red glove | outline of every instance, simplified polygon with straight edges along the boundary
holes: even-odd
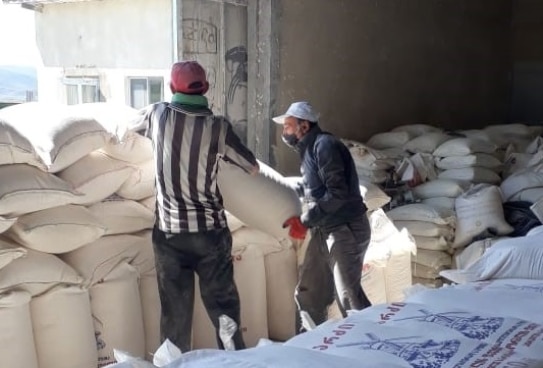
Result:
[[[299,216],[289,218],[283,225],[283,228],[289,227],[289,236],[294,239],[302,240],[305,239],[307,232],[307,228],[301,223],[300,218]]]

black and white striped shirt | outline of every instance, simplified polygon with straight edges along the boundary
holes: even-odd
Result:
[[[196,107],[171,103],[161,102],[150,106],[145,115],[147,134],[153,141],[156,175],[155,181],[157,194],[156,215],[156,224],[160,230],[168,233],[197,232],[227,227],[222,198],[217,183],[218,159],[225,159],[232,162],[249,173],[256,168],[257,160],[249,149],[245,147],[233,131],[230,123],[223,117],[214,116],[211,111],[205,107]]]

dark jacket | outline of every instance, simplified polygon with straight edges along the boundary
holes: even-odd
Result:
[[[308,227],[327,227],[355,221],[365,214],[367,210],[360,192],[359,182],[353,159],[347,147],[338,139],[332,135],[322,131],[316,124],[299,142],[296,147],[301,156],[301,173],[303,181],[304,200],[308,203],[308,209],[301,216],[302,223]]]

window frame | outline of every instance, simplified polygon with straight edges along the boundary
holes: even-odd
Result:
[[[145,99],[143,107],[148,105],[152,103],[159,102],[164,100],[164,76],[127,76],[126,79],[126,103],[130,106],[136,108],[142,108],[133,106],[133,95],[132,82],[138,80],[145,80]],[[153,81],[156,82],[160,82],[160,94],[159,98],[155,101],[151,101],[151,90],[150,86]]]

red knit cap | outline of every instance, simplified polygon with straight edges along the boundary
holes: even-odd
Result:
[[[173,64],[171,71],[171,87],[173,91],[188,94],[198,94],[203,95],[208,91],[209,85],[207,80],[205,71],[199,63],[195,61],[184,61]]]

